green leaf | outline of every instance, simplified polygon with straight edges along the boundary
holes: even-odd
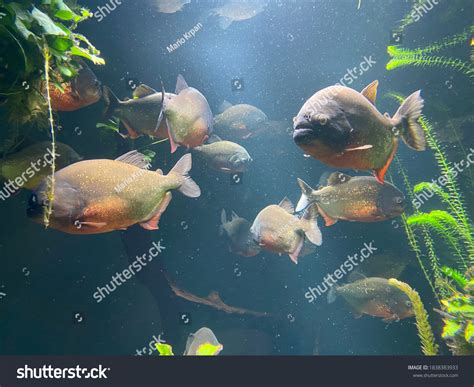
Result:
[[[50,35],[65,36],[66,34],[61,28],[57,27],[53,20],[47,15],[35,7],[33,5],[33,10],[31,11],[31,15],[34,20],[43,30],[45,35]]]
[[[58,37],[56,38],[55,38],[51,46],[55,49],[59,51],[63,52],[67,50],[73,46],[73,42],[71,39],[64,37]]]
[[[62,65],[58,65],[57,67],[61,74],[67,78],[71,78],[74,77],[75,74],[74,73],[71,69],[67,67]]]
[[[161,356],[174,356],[174,354],[172,350],[172,346],[170,345],[158,342],[158,343],[155,344],[156,348]]]
[[[223,348],[222,344],[214,345],[210,343],[205,343],[201,345],[197,348],[196,355],[199,356],[217,356],[219,353]]]
[[[92,54],[82,47],[74,46],[71,49],[71,54],[74,55],[86,58],[93,62],[94,64],[99,65],[104,65],[105,63],[104,59]]]

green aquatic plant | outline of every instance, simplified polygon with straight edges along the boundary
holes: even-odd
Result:
[[[442,304],[443,310],[434,309],[443,317],[444,326],[442,333],[442,337],[446,342],[451,351],[455,355],[474,355],[474,281],[471,277],[468,282],[469,270],[465,275],[461,275],[462,281],[466,281],[462,291],[456,291],[451,298],[441,300]]]
[[[84,35],[73,32],[79,23],[92,16],[88,10],[77,5],[73,1],[55,0],[6,2],[0,0],[0,10],[4,16],[0,18],[0,34],[3,51],[7,53],[6,60],[8,65],[2,76],[0,84],[0,94],[6,101],[6,108],[10,123],[20,126],[29,123],[35,123],[41,126],[46,125],[45,120],[48,116],[48,105],[45,81],[45,51],[49,53],[50,81],[50,86],[62,90],[61,84],[75,77],[79,69],[79,65],[75,58],[80,57],[85,58],[96,64],[105,64],[99,52]]]
[[[411,226],[425,226],[433,230],[446,241],[449,246],[453,249],[456,254],[460,264],[464,268],[468,267],[465,261],[465,251],[464,253],[461,240],[465,231],[447,211],[439,210],[435,210],[428,213],[418,212],[407,218],[407,223]]]
[[[388,282],[392,285],[395,286],[406,294],[412,303],[416,320],[416,324],[418,331],[418,335],[420,339],[422,352],[427,356],[434,356],[438,355],[439,346],[436,343],[434,335],[430,325],[427,312],[418,293],[407,284],[396,279],[391,278]]]
[[[469,29],[459,34],[454,35],[433,43],[426,47],[422,48],[409,49],[398,45],[388,45],[387,52],[391,58],[386,65],[387,70],[393,70],[397,68],[409,66],[420,67],[434,67],[449,68],[453,70],[458,71],[470,77],[474,77],[474,68],[470,62],[466,62],[460,59],[443,56],[433,56],[428,54],[441,51],[448,48],[465,43],[469,41],[474,30],[474,26],[471,26]]]
[[[157,350],[160,356],[174,356],[173,349],[171,345],[159,342],[155,344]]]
[[[200,345],[196,350],[196,356],[216,356],[222,350],[223,346],[220,344],[215,345],[211,343],[207,342]],[[174,356],[173,349],[171,345],[162,343],[156,343],[155,345],[158,352],[160,356]]]
[[[419,67],[432,67],[449,68],[460,72],[470,77],[474,77],[474,69],[471,64],[456,58],[451,58],[443,56],[430,56],[423,54],[418,54],[415,52],[404,49],[400,49],[400,46],[387,46],[387,52],[391,58],[386,65],[386,69],[390,71],[397,68],[410,66]]]
[[[458,271],[454,269],[448,267],[444,265],[441,269],[442,272],[447,276],[457,283],[461,288],[464,288],[468,283],[468,279],[462,274]]]

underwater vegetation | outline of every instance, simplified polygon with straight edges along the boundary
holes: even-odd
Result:
[[[387,52],[391,59],[386,65],[386,69],[390,71],[397,68],[409,66],[422,67],[433,67],[448,68],[462,73],[470,77],[474,77],[474,70],[471,63],[464,61],[460,59],[443,56],[434,56],[429,54],[440,51],[457,45],[469,43],[474,29],[472,25],[469,29],[461,33],[445,38],[426,47],[422,48],[411,49],[405,48],[399,45],[391,45],[387,47]]]
[[[204,326],[194,333],[191,333],[188,337],[186,344],[186,348],[183,355],[186,356],[217,356],[222,351],[223,347],[218,341],[212,330]],[[160,356],[174,356],[172,345],[158,342],[155,345]]]
[[[434,356],[438,354],[438,350],[439,348],[435,341],[435,338],[428,320],[428,314],[424,306],[418,293],[405,283],[392,278],[393,279],[389,279],[389,283],[404,292],[409,298],[413,306],[414,314],[415,312],[416,323],[423,353],[428,356]]]
[[[426,135],[428,145],[432,150],[441,173],[443,184],[421,182],[413,187],[399,158],[395,159],[412,203],[416,203],[414,194],[428,190],[438,197],[445,208],[424,212],[419,209],[421,205],[415,206],[414,213],[409,216],[404,214],[402,218],[409,243],[435,296],[443,310],[437,310],[443,317],[445,325],[442,334],[453,354],[464,354],[471,353],[474,349],[474,341],[472,337],[474,301],[472,291],[472,269],[474,262],[473,225],[465,207],[457,181],[458,172],[447,157],[442,145],[437,139],[435,131],[426,117],[422,116],[419,121]],[[429,344],[430,336],[427,332],[429,325],[426,315],[419,322],[418,315],[423,316],[423,311],[418,306],[417,325],[422,345],[422,349],[425,354],[435,354],[434,345]],[[433,236],[432,231],[446,244],[454,258],[439,255],[437,251],[437,245]],[[404,97],[394,92],[388,95],[401,103]],[[419,241],[417,230],[421,235],[424,245],[425,255]],[[452,268],[441,263],[455,263],[458,267]],[[411,290],[405,287],[406,293],[414,295]],[[427,257],[428,262],[423,258]]]
[[[11,63],[10,71],[0,79],[0,96],[6,98],[5,105],[10,123],[16,126],[35,123],[39,126],[48,126],[51,138],[51,148],[53,160],[51,164],[51,175],[48,181],[47,199],[48,203],[44,216],[44,224],[48,228],[54,200],[54,176],[56,169],[56,144],[53,113],[51,101],[51,91],[55,88],[64,93],[64,84],[78,75],[80,65],[76,58],[81,57],[89,60],[96,64],[105,64],[104,60],[99,57],[100,53],[84,35],[73,32],[78,24],[92,15],[87,9],[62,0],[44,1],[39,5],[33,1],[13,2],[6,4],[1,0],[0,6],[6,15],[0,19],[0,35],[4,40],[2,47]]]

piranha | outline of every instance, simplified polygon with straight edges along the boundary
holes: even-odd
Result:
[[[264,112],[252,105],[244,104],[233,105],[224,100],[220,108],[220,114],[215,117],[214,123],[214,127],[217,133],[221,134],[225,138],[240,140],[244,140],[256,136],[259,132],[263,131],[270,126],[268,118]]]
[[[229,241],[229,250],[233,253],[246,257],[252,257],[257,255],[261,251],[261,247],[255,242],[253,235],[250,231],[251,223],[245,219],[240,217],[232,210],[231,220],[228,222],[226,211],[223,209],[221,213],[221,218],[220,235],[226,234]]]
[[[156,230],[161,216],[165,211],[171,200],[171,190],[177,189],[186,196],[193,198],[200,197],[200,189],[188,174],[192,165],[191,154],[184,155],[166,176],[160,171],[147,171],[148,162],[145,156],[135,151],[131,151],[115,160],[86,160],[71,165],[57,172],[54,176],[54,198],[50,220],[50,227],[71,234],[96,234],[125,229],[135,224],[140,224],[145,230]],[[48,205],[48,184],[44,180],[30,197],[27,215],[38,223],[42,223],[45,209]]]
[[[162,93],[144,84],[140,84],[133,92],[133,99],[129,99],[124,101],[119,100],[108,87],[104,87],[104,99],[106,107],[104,113],[104,119],[108,119],[116,116],[127,131],[127,135],[122,136],[134,139],[144,135],[161,139],[168,139],[168,133],[164,120],[157,129],[157,122],[162,106]],[[175,94],[167,94],[167,97],[172,98]]]
[[[305,212],[301,219],[294,214],[294,209],[293,205],[289,199],[285,197],[278,205],[271,205],[263,209],[256,217],[251,228],[251,232],[256,242],[263,248],[276,253],[286,253],[296,265],[298,262],[298,258],[303,248],[306,237],[313,244],[319,246],[322,244],[322,237],[316,221],[317,217],[317,210],[314,206],[310,206]]]
[[[161,110],[158,121],[157,128],[161,125],[162,121],[166,121],[168,136],[171,146],[171,153],[174,153],[179,146],[190,148],[194,148],[202,144],[209,139],[213,129],[213,116],[206,98],[196,89],[188,86],[182,75],[178,75],[175,93],[177,94],[173,96],[166,94],[162,84],[162,92],[165,97],[163,101]]]
[[[351,283],[342,286],[334,285],[330,288],[328,295],[328,303],[332,303],[336,300],[337,296],[341,296],[350,306],[353,310],[356,318],[359,318],[363,314],[382,318],[384,322],[398,321],[402,319],[414,316],[413,306],[407,295],[402,291],[389,283],[387,279],[383,278],[372,277],[370,278],[363,278]]]
[[[397,150],[399,136],[412,150],[423,151],[426,147],[426,141],[424,131],[417,121],[421,115],[424,102],[420,95],[420,91],[415,92],[406,99],[392,118],[387,113],[381,114],[375,106],[378,81],[374,81],[360,93],[350,88],[338,85],[328,87],[317,92],[309,99],[305,103],[294,120],[294,127],[293,138],[296,144],[302,148],[305,153],[333,167],[372,171],[379,182],[383,184],[385,175]]]
[[[186,344],[186,348],[183,356],[215,356],[219,354],[223,349],[223,345],[219,343],[215,335],[212,330],[204,326],[194,333],[191,333],[188,337]]]
[[[196,147],[193,151],[199,155],[208,165],[215,169],[228,173],[241,173],[247,171],[248,167],[253,160],[246,149],[237,143],[222,140],[217,136],[213,135],[210,139],[207,144]]]
[[[76,77],[74,77],[71,81],[62,83],[61,86],[63,90],[61,90],[52,84],[50,85],[49,90],[52,110],[68,112],[77,110],[84,107],[91,105],[99,101],[102,96],[102,88],[101,83],[91,69],[81,60],[76,60],[79,64],[80,68]],[[42,94],[46,95],[45,90]]]
[[[302,191],[302,195],[296,207],[296,211],[301,211],[311,204],[316,203],[319,213],[324,219],[327,226],[331,226],[339,220],[344,220],[364,222],[371,222],[382,221],[393,218],[402,214],[405,208],[405,198],[402,192],[390,183],[379,184],[373,176],[359,176],[353,177],[337,171],[328,176],[327,185],[314,190],[302,180],[298,178],[298,183]]]
[[[6,180],[15,181],[16,178],[21,177],[24,183],[21,187],[31,190],[37,187],[43,179],[51,174],[51,166],[53,158],[52,147],[50,142],[45,141],[34,144],[23,149],[0,160],[0,176]],[[55,161],[56,169],[58,170],[83,159],[69,146],[62,143],[56,143],[56,157]]]
[[[266,0],[227,0],[225,3],[211,10],[211,15],[215,15],[219,17],[219,24],[222,29],[226,29],[234,22],[244,21],[253,18],[263,11],[270,1]]]

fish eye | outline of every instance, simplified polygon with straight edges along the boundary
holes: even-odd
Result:
[[[403,202],[403,198],[401,197],[397,197],[396,196],[395,201],[397,204],[402,204]]]
[[[323,126],[327,124],[328,120],[328,118],[324,115],[319,115],[318,114],[317,119],[322,126],[323,124]]]
[[[407,300],[406,302],[405,300],[405,303],[408,308],[412,308],[412,306],[413,306],[411,301]]]

